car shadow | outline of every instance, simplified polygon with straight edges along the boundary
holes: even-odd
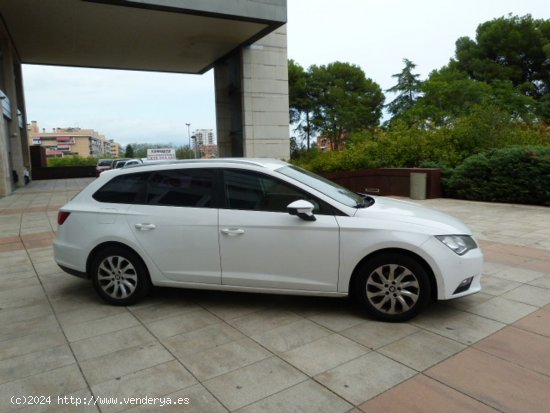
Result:
[[[375,320],[365,312],[361,311],[349,297],[326,297],[257,293],[236,292],[155,287],[152,294],[138,304],[143,306],[164,303],[168,305],[173,305],[180,301],[190,302],[207,310],[220,308],[235,307],[247,307],[251,312],[272,309],[289,311],[305,317],[321,314],[331,314],[338,315],[347,314],[353,317],[359,317],[365,320]]]

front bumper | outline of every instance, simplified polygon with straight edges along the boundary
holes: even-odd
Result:
[[[431,264],[437,284],[437,298],[440,300],[446,300],[464,296],[479,292],[481,289],[481,279],[483,268],[483,253],[479,247],[469,251],[460,257],[440,241],[432,236],[422,247],[426,250],[432,252]],[[462,282],[471,277],[472,279],[467,289],[460,288]]]

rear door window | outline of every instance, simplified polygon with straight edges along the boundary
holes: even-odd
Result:
[[[180,169],[176,170],[168,170],[153,172],[148,182],[147,196],[146,203],[152,205],[157,205],[187,207],[213,207],[214,185],[214,171],[210,169]]]

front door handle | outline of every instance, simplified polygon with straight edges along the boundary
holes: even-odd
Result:
[[[136,229],[144,231],[154,230],[157,227],[153,224],[147,223],[136,223],[135,226]]]
[[[244,234],[246,232],[242,229],[234,228],[225,228],[221,230],[222,233],[227,235],[230,236],[236,236]]]

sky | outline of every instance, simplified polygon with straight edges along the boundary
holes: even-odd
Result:
[[[475,30],[480,23],[510,14],[522,16],[529,13],[536,19],[550,19],[550,0],[397,0],[288,0],[288,57],[307,69],[311,64],[322,65],[337,61],[347,62],[360,66],[367,76],[379,84],[384,91],[396,84],[392,75],[402,71],[404,57],[417,64],[416,71],[424,80],[431,71],[446,65],[454,54],[456,40],[464,35],[475,39]],[[213,70],[201,75],[191,75],[23,65],[27,119],[37,121],[40,128],[49,131],[56,127],[76,127],[92,129],[124,145],[131,143],[170,143],[183,146],[188,143],[187,123],[191,123],[191,129],[216,129]]]

